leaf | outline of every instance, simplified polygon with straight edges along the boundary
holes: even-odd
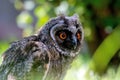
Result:
[[[117,27],[116,27],[114,31],[106,38],[98,48],[94,54],[92,58],[91,65],[91,70],[92,68],[94,72],[95,71],[99,73],[102,73],[106,68],[108,64],[111,59],[120,48],[120,26],[119,26]]]

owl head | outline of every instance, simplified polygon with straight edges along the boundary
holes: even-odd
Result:
[[[46,24],[44,25],[46,26],[43,26],[39,33],[39,37],[41,41],[47,45],[51,45],[53,47],[62,54],[70,56],[75,56],[79,51],[81,47],[81,44],[83,40],[83,31],[81,23],[80,23],[78,15],[74,14],[76,15],[74,15],[70,17],[63,15],[61,15],[57,17],[52,19]]]

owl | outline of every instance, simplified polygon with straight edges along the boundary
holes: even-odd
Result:
[[[67,70],[70,66],[74,59],[80,52],[81,47],[83,39],[83,29],[81,23],[80,24],[78,15],[74,14],[76,15],[70,16],[60,15],[50,20],[39,30],[37,34],[32,35],[28,37],[26,37],[18,41],[13,42],[9,48],[10,49],[6,50],[2,56],[3,58],[2,64],[0,66],[0,80],[63,80],[64,77]]]

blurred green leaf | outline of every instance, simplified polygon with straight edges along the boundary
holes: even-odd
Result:
[[[33,22],[32,17],[28,12],[25,11],[23,12],[17,17],[17,21],[18,27],[22,28],[23,29],[26,27],[28,27],[28,25],[32,24],[32,20]]]
[[[0,65],[2,61],[2,57],[1,59],[3,52],[4,54],[4,51],[8,48],[9,44],[8,43],[4,41],[0,41]]]
[[[99,73],[103,72],[106,68],[108,64],[111,59],[120,48],[120,26],[119,26],[105,39],[99,47],[94,54],[93,59],[92,57],[91,65],[93,65],[92,68],[93,70],[99,72]]]
[[[8,48],[9,44],[7,42],[1,41],[0,42],[0,54],[1,54]]]
[[[46,10],[44,10],[44,8],[40,6],[36,7],[36,9],[34,11],[34,13],[38,18],[46,15]]]
[[[106,28],[108,26],[115,27],[113,26],[117,23],[117,19],[115,17],[111,16],[106,16],[108,17],[105,17],[101,20]]]
[[[36,28],[39,29],[41,27],[48,21],[49,17],[50,16],[45,15],[47,16],[44,16],[40,18],[38,18],[38,20],[36,24]]]

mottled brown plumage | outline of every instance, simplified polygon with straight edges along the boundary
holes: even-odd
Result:
[[[64,77],[66,72],[70,65],[70,64],[73,60],[78,54],[80,50],[83,39],[83,32],[82,27],[80,23],[77,15],[72,15],[74,16],[69,17],[62,15],[48,21],[48,23],[44,25],[36,35],[34,35],[21,39],[23,40],[17,41],[12,43],[10,47],[3,55],[3,61],[0,67],[0,80],[62,80]]]

